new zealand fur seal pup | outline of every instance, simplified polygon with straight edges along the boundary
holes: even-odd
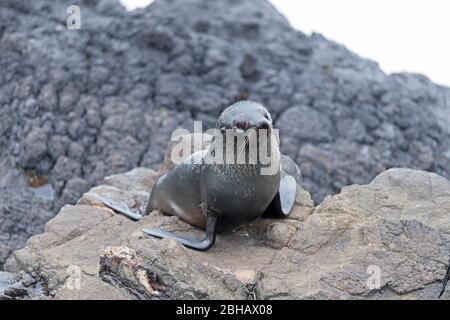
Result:
[[[293,209],[300,172],[298,167],[290,157],[280,154],[278,136],[273,128],[271,116],[265,107],[258,103],[250,101],[241,101],[230,106],[222,112],[216,124],[216,132],[209,148],[192,154],[159,179],[152,188],[144,215],[156,209],[167,215],[174,215],[187,222],[206,231],[205,239],[183,237],[160,229],[143,229],[146,234],[161,238],[172,238],[191,248],[199,250],[208,250],[214,244],[216,231],[230,230],[252,222],[261,217],[287,217]],[[104,200],[106,206],[135,220],[141,219],[142,215],[132,212],[129,208]]]

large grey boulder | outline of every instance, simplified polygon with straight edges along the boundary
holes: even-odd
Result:
[[[103,184],[92,189],[81,197],[76,205],[67,205],[46,225],[45,233],[32,237],[24,248],[14,252],[5,264],[6,271],[18,273],[32,270],[37,278],[45,282],[47,290],[42,297],[60,299],[341,299],[436,299],[440,292],[450,258],[450,181],[433,173],[404,169],[391,169],[377,176],[370,184],[350,186],[315,207],[308,192],[300,188],[297,196],[295,209],[289,219],[262,219],[232,232],[219,234],[215,245],[207,253],[190,250],[173,240],[148,237],[141,232],[143,228],[160,226],[170,231],[198,235],[202,232],[175,217],[166,216],[155,210],[139,222],[134,222],[102,206],[102,199],[109,198],[125,202],[136,211],[144,206],[151,188],[159,174],[151,169],[137,168],[130,172],[108,177]]]

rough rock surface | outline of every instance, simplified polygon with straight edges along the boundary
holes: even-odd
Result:
[[[31,275],[23,272],[19,275],[0,271],[0,300],[30,299],[35,299],[41,298],[47,294],[46,292],[45,283],[42,282],[42,279],[36,279]]]
[[[408,169],[391,169],[379,175],[368,185],[347,186],[340,194],[327,198],[316,207],[307,191],[300,188],[297,196],[295,209],[289,219],[262,219],[232,232],[218,234],[217,241],[211,250],[202,252],[187,249],[174,240],[149,237],[141,233],[143,228],[160,226],[170,231],[199,235],[201,231],[176,218],[154,211],[139,222],[133,222],[101,205],[101,198],[111,198],[124,201],[135,210],[143,207],[158,173],[150,169],[138,168],[128,173],[107,177],[104,184],[91,189],[74,205],[66,205],[46,226],[45,233],[32,237],[24,248],[14,252],[4,266],[10,272],[32,272],[45,283],[47,290],[42,298],[69,299],[345,299],[436,299],[440,292],[450,258],[450,181],[436,174]],[[450,295],[446,293],[442,298],[449,299]]]
[[[265,0],[236,1],[180,0],[169,1],[157,0],[147,8],[129,13],[115,1],[101,0],[71,1],[81,7],[81,30],[70,30],[65,27],[67,2],[50,0],[19,1],[1,0],[0,9],[0,172],[18,176],[32,170],[48,178],[55,191],[55,198],[44,203],[24,186],[0,175],[0,199],[0,219],[7,219],[12,207],[16,220],[0,227],[0,265],[11,249],[24,244],[29,235],[40,232],[49,215],[40,211],[57,212],[62,205],[75,202],[81,195],[107,175],[141,166],[156,169],[163,160],[163,150],[172,131],[179,126],[192,129],[192,120],[203,120],[205,128],[212,125],[219,112],[227,105],[244,98],[260,101],[271,109],[276,125],[280,127],[283,151],[298,161],[304,176],[304,187],[311,191],[316,202],[346,185],[367,183],[386,168],[401,166],[436,172],[446,177],[450,177],[450,91],[419,75],[405,74],[385,75],[374,62],[362,59],[341,46],[317,34],[308,36],[291,28],[286,19]]]

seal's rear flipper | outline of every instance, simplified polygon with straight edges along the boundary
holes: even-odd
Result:
[[[218,218],[216,215],[210,214],[207,216],[206,235],[206,239],[200,239],[189,237],[185,237],[179,236],[171,232],[166,231],[161,229],[144,229],[143,232],[150,236],[154,236],[160,238],[170,238],[176,240],[180,242],[187,247],[201,251],[205,251],[211,248],[215,241],[216,226]]]
[[[137,221],[143,218],[141,214],[133,212],[125,202],[120,202],[116,203],[106,199],[102,199],[103,204],[109,208],[117,212],[122,214],[135,221]]]
[[[272,201],[270,205],[263,215],[264,218],[286,218],[291,212],[295,204],[295,201],[297,189],[297,183],[294,177],[290,175],[285,175],[281,180],[279,190]]]

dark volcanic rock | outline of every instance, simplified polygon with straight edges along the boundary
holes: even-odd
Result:
[[[19,274],[14,274],[0,271],[0,300],[14,300],[33,299],[41,297],[45,294],[44,284],[37,280],[32,276],[23,272]]]
[[[224,107],[240,99],[253,99],[268,105],[280,130],[283,151],[297,160],[303,172],[304,184],[316,201],[346,185],[368,182],[382,170],[398,166],[434,171],[446,177],[450,177],[450,90],[436,85],[423,76],[409,74],[385,75],[374,62],[362,59],[341,46],[316,34],[308,36],[291,28],[286,20],[265,0],[235,1],[180,0],[155,2],[147,8],[128,13],[115,1],[72,1],[81,7],[82,25],[80,31],[65,28],[67,2],[44,0],[27,1],[3,0],[0,4],[0,153],[7,160],[0,165],[0,172],[34,170],[48,177],[56,191],[54,212],[65,202],[74,202],[78,195],[107,175],[140,166],[157,168],[163,159],[164,149],[173,130],[179,126],[191,129],[193,119],[205,120],[210,125]],[[15,216],[47,209],[23,186],[3,181],[1,176],[0,184],[9,190],[0,194],[0,219],[8,219],[8,212],[13,210]],[[29,235],[39,231],[48,214],[42,214],[29,231],[2,227],[0,237],[8,239],[19,236],[19,241],[1,242],[0,263],[11,248],[23,244]]]
[[[5,199],[0,205],[0,268],[13,249],[24,245],[28,237],[34,234],[39,233],[44,231],[44,225],[53,215],[51,212],[51,206],[48,201],[35,196],[33,192],[23,187],[18,187],[14,188],[8,187],[0,187],[1,197]]]

